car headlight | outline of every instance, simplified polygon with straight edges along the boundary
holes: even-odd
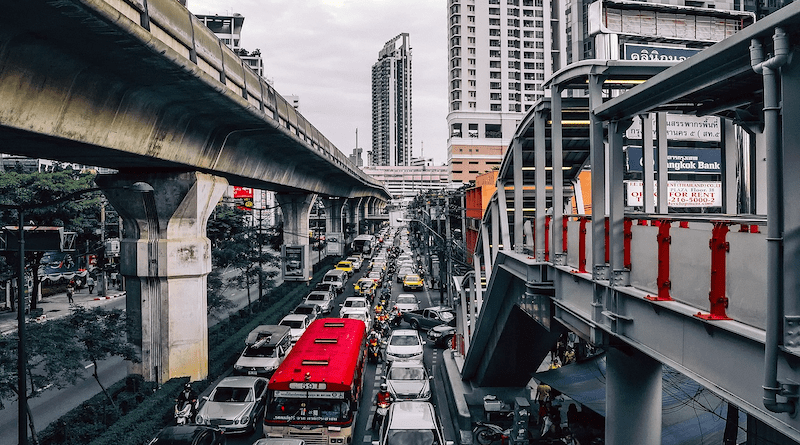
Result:
[[[201,425],[204,424],[204,420],[205,420],[201,415],[197,415],[195,421],[196,419],[196,423]]]
[[[248,423],[249,421],[249,416],[245,416],[240,419],[239,423],[243,424],[243,425]]]

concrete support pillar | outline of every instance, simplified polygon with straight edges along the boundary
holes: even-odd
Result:
[[[662,367],[660,363],[636,350],[630,349],[624,351],[611,347],[607,352],[605,444],[610,445],[657,445],[661,444],[662,418]]]
[[[342,218],[345,201],[344,199],[336,198],[328,198],[326,202],[326,232],[331,233],[339,233],[344,231],[343,228]]]
[[[127,315],[132,321],[129,337],[141,352],[141,363],[131,365],[130,373],[140,374],[148,381],[163,382],[173,377],[188,376],[193,380],[205,379],[208,373],[207,292],[207,276],[211,270],[211,246],[206,234],[207,220],[229,184],[224,179],[198,172],[182,173],[158,173],[138,175],[100,175],[96,181],[124,220],[126,237],[121,240],[121,273],[126,280],[127,294]],[[130,189],[135,182],[145,182],[154,188],[152,192],[135,192]]]
[[[654,213],[655,207],[655,201],[651,198],[654,194],[654,183],[655,179],[654,170],[653,140],[652,135],[653,130],[652,121],[650,114],[640,114],[643,154],[643,207],[644,213],[650,214]]]
[[[309,220],[310,210],[316,199],[317,194],[303,193],[276,193],[276,199],[280,206],[284,222],[284,244],[294,246],[309,245]]]

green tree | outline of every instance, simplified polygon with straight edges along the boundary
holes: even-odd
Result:
[[[126,319],[125,314],[122,310],[116,309],[108,311],[100,307],[88,309],[82,306],[73,306],[70,316],[66,319],[73,330],[73,340],[77,345],[77,356],[80,360],[91,362],[93,371],[92,375],[111,404],[116,408],[116,404],[100,380],[98,373],[98,362],[113,356],[119,356],[126,360],[136,362],[140,360],[133,345],[128,342],[126,335]]]
[[[251,285],[260,277],[262,285],[272,288],[276,273],[264,270],[270,266],[276,266],[279,258],[268,248],[262,247],[263,236],[259,236],[258,229],[251,221],[249,212],[233,206],[223,204],[217,207],[209,220],[207,233],[212,245],[212,263],[215,268],[234,268],[239,272],[237,276],[228,280],[228,284],[247,289],[248,303],[251,301],[250,290]]]
[[[0,174],[0,204],[34,206],[55,201],[69,194],[95,187],[94,182],[94,174],[81,172],[69,168],[58,171],[26,173],[10,172]],[[24,216],[25,224],[33,224],[43,226],[63,227],[65,231],[77,233],[76,245],[96,244],[99,239],[98,229],[100,225],[100,206],[99,201],[100,191],[86,194],[56,205],[46,206],[25,210]],[[26,268],[33,277],[33,292],[31,300],[31,309],[36,309],[36,300],[38,299],[39,279],[38,273],[31,273],[38,270],[44,252],[28,252],[26,256]],[[4,226],[16,226],[18,222],[17,209],[1,209],[0,214],[0,223]],[[7,266],[5,271],[0,271],[0,275],[16,275],[16,271],[10,273]],[[17,262],[8,260],[9,265]]]

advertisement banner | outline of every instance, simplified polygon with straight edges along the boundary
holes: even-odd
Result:
[[[667,164],[669,173],[715,174],[721,174],[721,151],[717,149],[706,149],[680,148],[668,147]],[[643,149],[639,146],[627,146],[626,149],[627,168],[628,172],[643,172]],[[658,171],[657,161],[654,158],[654,171]]]
[[[237,186],[233,186],[233,199],[244,198],[248,198],[253,199],[253,189],[251,188]]]
[[[341,232],[330,232],[326,234],[326,239],[325,252],[326,256],[330,255],[337,256],[344,256],[344,234]]]
[[[721,137],[721,124],[719,118],[708,116],[700,117],[689,115],[671,114],[667,112],[666,119],[666,131],[668,140],[677,141],[686,141],[719,142]],[[625,133],[625,137],[629,139],[642,140],[641,134],[642,126],[640,116],[635,116],[631,125]],[[657,129],[655,119],[655,114],[651,114],[652,128],[652,139],[655,140]]]
[[[722,207],[722,184],[718,181],[668,181],[668,207]],[[626,187],[627,206],[643,206],[643,181],[625,181]],[[654,181],[654,203],[657,199],[656,185]]]
[[[310,279],[310,266],[308,262],[309,245],[289,246],[284,245],[282,248],[282,257],[283,261],[282,274],[283,281],[306,281]]]

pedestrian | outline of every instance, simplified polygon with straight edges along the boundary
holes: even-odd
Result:
[[[67,285],[66,292],[68,299],[68,303],[72,304],[73,303],[74,303],[73,299],[73,295],[74,289],[73,283],[72,281]]]
[[[95,286],[95,281],[93,277],[92,276],[88,276],[87,281],[86,283],[90,294],[93,294],[93,290]]]

